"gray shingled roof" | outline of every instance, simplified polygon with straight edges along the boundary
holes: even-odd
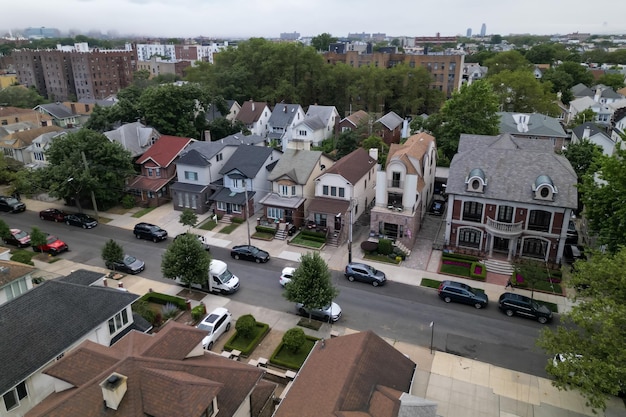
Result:
[[[312,151],[291,149],[287,149],[274,168],[269,176],[268,180],[273,181],[281,177],[286,176],[290,178],[298,184],[305,184],[308,180],[317,163],[318,163],[321,157],[322,153],[321,151]]]
[[[590,137],[593,136],[597,134],[603,135],[608,138],[610,137],[603,131],[598,128],[595,124],[590,122],[587,122],[575,127],[572,131],[575,136],[580,139],[582,140],[585,129],[588,128],[590,129]]]
[[[536,136],[553,137],[568,138],[560,123],[557,119],[542,114],[534,113],[499,112],[497,113],[500,117],[500,126],[499,128],[501,133],[509,133],[515,135]],[[522,114],[526,116],[528,121],[526,124],[527,131],[515,122],[514,115]]]
[[[265,163],[273,151],[273,148],[248,145],[238,146],[237,149],[219,172],[220,174],[225,175],[234,170],[241,172],[246,177],[251,179],[256,177],[259,171],[263,168]]]
[[[298,104],[292,104],[278,103],[274,108],[270,117],[268,123],[271,127],[278,127],[287,128],[292,122],[298,111],[302,107]]]
[[[210,159],[212,158],[220,152],[227,146],[233,145],[229,141],[220,140],[211,142],[197,141],[192,143],[182,152],[180,154],[177,162],[188,165],[197,166],[206,166],[210,165]]]
[[[572,87],[571,86],[571,91],[573,96],[576,97],[580,97],[589,96],[593,97],[594,93],[593,92],[590,88],[585,85],[581,83],[579,83]]]
[[[4,393],[25,379],[51,360],[61,354],[73,344],[136,300],[138,295],[111,288],[95,287],[51,280],[0,306],[0,332],[3,341],[0,345],[0,361],[3,365],[0,374],[0,394]]]
[[[148,127],[139,122],[133,122],[124,124],[116,129],[109,131],[103,133],[110,141],[119,142],[126,150],[130,151],[133,157],[141,155],[144,151],[150,147],[152,142],[153,138],[158,138],[160,135],[154,128]]]
[[[326,125],[336,110],[335,106],[314,105],[310,105],[305,116],[308,117],[313,117],[318,116]]]
[[[70,109],[64,105],[59,103],[50,103],[46,104],[42,104],[36,107],[42,108],[53,117],[57,119],[64,119],[69,118],[76,117],[76,114],[72,113]]]
[[[88,286],[92,284],[100,279],[106,275],[101,272],[97,272],[84,269],[80,269],[72,272],[68,275],[56,280],[63,282],[83,285]]]
[[[229,145],[238,145],[242,144],[247,145],[256,145],[264,143],[265,138],[256,134],[246,135],[242,133],[236,133],[219,140]]]
[[[569,162],[565,157],[554,153],[552,144],[548,141],[530,141],[526,139],[515,138],[508,134],[496,136],[470,135],[463,134],[460,138],[459,150],[451,162],[446,192],[451,195],[476,196],[481,198],[558,207],[577,208],[576,175]],[[558,190],[554,201],[533,200],[532,186],[540,175],[547,175],[552,179]],[[483,194],[468,191],[465,181],[471,170],[480,167],[485,173],[487,185]]]
[[[390,130],[392,130],[398,127],[398,126],[402,125],[404,119],[402,118],[394,112],[390,111],[375,122],[380,123],[382,124]]]

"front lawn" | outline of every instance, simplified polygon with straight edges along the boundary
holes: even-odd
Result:
[[[256,322],[256,326],[254,327],[252,335],[249,337],[242,337],[237,331],[226,343],[223,349],[231,351],[234,350],[239,350],[242,356],[249,356],[256,347],[270,330],[268,324],[259,322]]]
[[[137,218],[139,218],[147,214],[156,208],[154,207],[147,207],[149,208],[144,208],[138,211],[132,215],[132,217]]]
[[[286,348],[282,342],[278,346],[270,358],[270,363],[287,368],[295,370],[299,370],[313,348],[318,339],[307,335],[304,345],[296,352],[294,352],[290,349]]]
[[[218,223],[215,221],[211,219],[209,219],[200,225],[199,228],[200,229],[209,231],[214,229],[217,225]]]
[[[257,239],[270,241],[273,240],[275,234],[263,232],[258,232],[258,231],[250,236]]]
[[[302,234],[302,231],[289,242],[295,245],[298,245],[312,248],[316,249],[320,249],[325,243],[317,240],[309,239],[308,240],[307,236]]]
[[[232,223],[228,225],[219,230],[218,233],[229,234],[237,228],[240,224],[241,223]]]

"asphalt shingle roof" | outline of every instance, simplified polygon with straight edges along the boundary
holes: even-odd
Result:
[[[393,111],[390,111],[375,122],[380,123],[382,124],[390,130],[393,130],[399,126],[402,125],[404,119],[403,119]]]
[[[567,136],[560,123],[557,119],[541,114],[535,113],[527,114],[507,112],[497,113],[500,117],[500,126],[499,128],[501,133],[509,133],[515,135],[534,136],[553,137],[566,138]],[[519,117],[520,115],[526,117],[526,123],[517,123],[515,117]]]
[[[35,108],[42,108],[53,117],[57,119],[63,119],[75,117],[78,115],[72,113],[70,109],[66,106],[62,104],[58,103],[50,103],[46,104],[41,104]]]
[[[294,117],[298,114],[298,110],[301,110],[301,106],[298,104],[290,104],[280,103],[275,106],[269,119],[268,124],[272,127],[278,127],[287,128],[293,121]]]
[[[339,160],[322,175],[329,174],[336,174],[341,176],[354,185],[376,165],[377,161],[369,155],[365,149],[359,147],[354,151]]]
[[[603,131],[598,128],[596,124],[589,122],[587,122],[582,124],[575,127],[572,132],[577,138],[582,139],[584,134],[585,129],[589,128],[590,133],[590,137],[599,134],[609,138],[609,136]]]
[[[183,149],[191,143],[194,139],[181,137],[165,135],[163,135],[135,162],[138,164],[144,164],[148,159],[152,159],[159,167],[168,167]]]
[[[258,173],[264,166],[273,151],[273,148],[247,145],[238,146],[238,147],[219,172],[220,174],[225,175],[232,171],[236,170],[243,174],[248,178],[252,179],[256,177]]]
[[[287,149],[282,156],[270,174],[268,180],[273,181],[283,176],[287,176],[298,184],[305,184],[308,180],[315,167],[322,155],[322,151],[311,151],[305,150]]]

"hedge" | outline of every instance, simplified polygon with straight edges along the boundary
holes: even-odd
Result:
[[[473,261],[471,262],[480,260],[480,258],[475,256],[470,255],[453,253],[449,252],[444,252],[442,255],[442,259],[448,258],[451,259],[459,259]]]
[[[183,311],[187,310],[187,305],[186,300],[180,297],[159,293],[153,292],[149,292],[137,300],[140,301],[145,301],[165,305],[169,302],[174,304]]]
[[[288,369],[299,370],[303,363],[294,363],[282,360],[277,358],[278,354],[282,351],[284,345],[282,341],[281,342],[274,351],[269,360],[271,364],[286,368]],[[306,360],[306,358],[314,346],[316,342],[321,339],[309,335],[305,335],[307,342],[301,349],[301,356],[304,356],[304,360]],[[304,355],[307,345],[312,346],[305,355]],[[294,354],[295,357],[298,354]],[[313,346],[310,345],[312,342]]]
[[[232,223],[241,224],[245,221],[243,218],[237,217],[232,217],[231,220]]]
[[[326,238],[326,234],[322,232],[311,231],[306,229],[301,231],[302,238],[303,237],[310,238],[316,238],[323,239],[324,243]],[[314,239],[309,239],[312,240],[316,240]]]
[[[478,262],[472,262],[470,269],[470,278],[484,281],[486,278],[487,271],[486,266]],[[476,272],[478,268],[480,268],[480,272]]]
[[[254,337],[250,339],[249,343],[244,346],[235,343],[238,337],[237,331],[225,344],[223,349],[231,351],[236,349],[241,351],[241,355],[245,357],[249,356],[269,331],[270,330],[269,325],[265,323],[257,322],[256,325],[256,329]]]
[[[262,233],[267,233],[272,234],[272,235],[276,233],[276,229],[272,227],[266,226],[257,225],[255,228],[256,231]]]

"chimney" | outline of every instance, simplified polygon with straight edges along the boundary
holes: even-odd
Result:
[[[371,158],[377,161],[378,161],[378,148],[370,148],[368,153]]]
[[[253,101],[251,104],[251,108],[254,113],[255,110],[255,104]]]
[[[585,139],[589,139],[590,137],[590,127],[588,126],[587,125],[584,129],[582,137],[583,141]]]
[[[287,113],[287,109],[286,105],[284,105],[283,110],[284,113]]]
[[[602,94],[602,89],[600,87],[596,87],[594,98],[595,103],[596,102],[600,102],[600,98]]]
[[[117,373],[113,372],[109,377],[100,383],[103,395],[104,402],[106,407],[117,410],[127,390],[127,377]]]

